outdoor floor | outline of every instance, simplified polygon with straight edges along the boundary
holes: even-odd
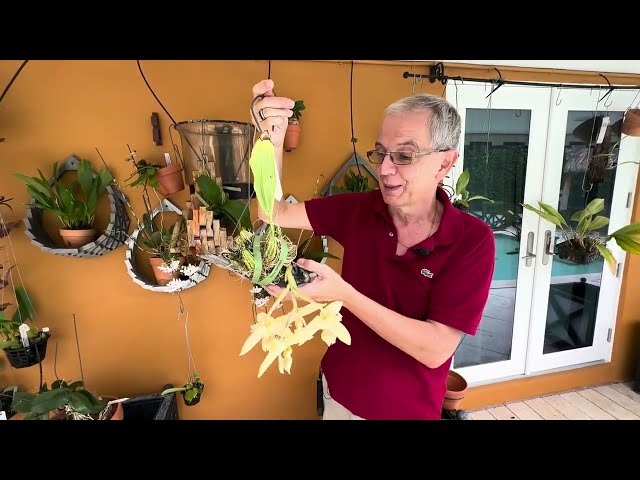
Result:
[[[632,390],[632,384],[629,382],[604,385],[544,396],[521,401],[513,402],[468,412],[470,420],[640,420],[640,395]]]

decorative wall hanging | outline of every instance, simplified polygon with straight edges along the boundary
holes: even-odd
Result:
[[[27,189],[32,196],[27,209],[25,223],[26,227],[25,234],[31,239],[31,243],[37,246],[43,251],[57,255],[71,257],[93,257],[103,255],[114,250],[126,241],[126,234],[130,225],[130,220],[127,214],[125,205],[126,199],[122,193],[109,182],[104,190],[108,197],[111,209],[108,226],[102,234],[95,240],[78,247],[73,239],[66,240],[68,247],[62,247],[52,240],[43,225],[44,210],[39,207],[34,195],[43,195],[37,190],[41,188],[53,192],[53,187],[68,171],[77,171],[81,161],[76,157],[72,155],[65,160],[58,169],[54,163],[55,176],[48,180],[49,187],[45,187],[45,179],[30,178],[23,175],[16,175],[27,183]],[[97,175],[94,171],[93,176],[94,183],[92,188],[99,188],[97,184],[99,178],[108,179],[106,174]],[[41,181],[36,186],[33,181]],[[81,244],[85,240],[80,240]]]
[[[360,166],[366,170],[377,183],[379,180],[377,174],[373,168],[360,156],[356,154],[350,157],[321,192],[322,197],[350,191],[366,191],[375,189],[378,186],[369,186],[367,178],[352,171],[351,168],[355,166],[356,170]],[[345,177],[345,186],[340,188],[339,183]]]
[[[201,260],[198,265],[182,265],[181,261],[171,262],[176,264],[163,266],[164,261],[158,261],[159,266],[155,267],[160,271],[167,274],[166,280],[158,276],[155,283],[148,281],[138,267],[136,260],[136,252],[143,249],[137,244],[142,230],[150,229],[149,225],[140,225],[134,231],[126,242],[127,246],[125,261],[127,272],[134,282],[147,290],[159,292],[172,293],[190,288],[200,283],[208,277],[210,268],[206,261]],[[165,198],[152,212],[150,221],[163,212],[171,212],[177,214],[180,221],[176,225],[186,224],[182,210]],[[173,231],[169,230],[154,231],[156,233],[149,236],[150,240],[157,243],[164,242],[162,233],[170,236],[177,235],[177,226]]]

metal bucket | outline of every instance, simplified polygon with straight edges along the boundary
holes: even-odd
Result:
[[[255,128],[252,124],[243,122],[219,120],[191,120],[176,123],[174,127],[181,136],[183,162],[185,170],[185,177],[189,185],[193,185],[200,174],[207,173],[215,177],[221,177],[223,188],[231,199],[249,199],[253,193],[253,185],[249,163],[250,156],[254,142]]]

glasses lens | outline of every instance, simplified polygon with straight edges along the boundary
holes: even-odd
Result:
[[[367,154],[370,161],[375,164],[379,164],[382,163],[386,154],[382,152],[374,150],[375,151],[369,151]]]
[[[393,163],[399,165],[406,165],[411,163],[413,158],[411,154],[410,153],[400,152],[394,152],[391,154]]]

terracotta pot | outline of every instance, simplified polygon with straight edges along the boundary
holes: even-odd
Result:
[[[167,284],[174,278],[175,278],[180,274],[177,271],[172,273],[166,273],[159,269],[160,266],[164,264],[164,260],[159,257],[153,257],[149,259],[155,278],[158,285],[163,286]],[[186,258],[182,256],[179,259],[181,267],[185,262]]]
[[[156,173],[156,177],[161,187],[157,190],[161,195],[166,196],[170,195],[183,190],[185,186],[182,172],[182,168],[178,165],[171,165],[159,169]]]
[[[69,229],[60,229],[59,231],[64,243],[65,248],[78,248],[83,246],[95,240],[97,235],[96,229],[83,229],[79,230]]]
[[[300,124],[289,124],[285,135],[284,142],[284,151],[290,151],[294,149],[298,146],[302,129]]]
[[[445,397],[442,408],[445,410],[458,410],[461,402],[464,398],[468,387],[467,381],[459,374],[450,370],[447,375],[446,390]]]
[[[640,109],[636,108],[637,109],[630,109],[626,112],[622,126],[621,130],[623,134],[636,137],[640,135]]]

